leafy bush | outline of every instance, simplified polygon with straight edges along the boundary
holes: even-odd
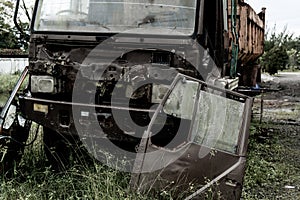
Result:
[[[299,65],[300,65],[300,37],[294,38],[292,34],[288,33],[285,27],[281,33],[276,33],[276,25],[269,36],[267,32],[265,40],[265,52],[260,60],[264,71],[270,73],[271,75],[276,74],[279,70],[283,70],[289,67],[293,69]]]
[[[13,88],[18,80],[20,76],[18,75],[10,75],[4,74],[6,75],[0,75],[0,94],[2,93],[6,93],[13,89]]]

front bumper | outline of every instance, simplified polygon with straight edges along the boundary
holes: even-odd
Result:
[[[84,131],[96,134],[88,136],[95,137],[100,137],[104,136],[98,130],[90,131],[88,127],[98,127],[104,131],[105,135],[112,134],[126,134],[126,131],[120,131],[121,129],[114,124],[112,116],[112,110],[116,110],[119,115],[125,115],[129,112],[134,119],[142,121],[146,123],[150,121],[149,115],[155,112],[155,109],[141,109],[122,106],[101,105],[78,103],[62,101],[57,101],[45,99],[29,97],[27,96],[19,96],[20,105],[21,111],[25,118],[63,134],[78,134],[78,131]],[[143,134],[141,133],[136,133],[135,130],[129,131],[133,136],[136,134]],[[127,119],[124,116],[124,125]],[[106,123],[112,123],[109,125]]]

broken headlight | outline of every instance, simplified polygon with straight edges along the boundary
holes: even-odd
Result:
[[[31,76],[31,92],[36,93],[53,93],[55,88],[54,87],[54,82],[55,82],[53,77],[49,76]]]

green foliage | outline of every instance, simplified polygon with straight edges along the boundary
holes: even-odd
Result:
[[[265,52],[261,58],[261,63],[265,71],[271,74],[272,75],[278,72],[278,70],[282,70],[285,69],[286,65],[288,64],[289,58],[287,51],[289,47],[290,41],[292,41],[293,35],[288,33],[287,34],[286,27],[280,34],[276,34],[275,30],[277,26],[275,26],[269,39],[268,34],[266,34],[265,47]]]
[[[277,46],[277,45],[273,47],[268,51],[266,51],[262,58],[262,62],[265,70],[272,75],[277,73],[279,69],[280,70],[283,70],[288,63],[289,59],[289,57],[287,53],[287,49],[283,46]]]
[[[27,33],[23,34],[19,33],[19,32],[13,24],[13,21],[14,5],[12,1],[4,0],[0,0],[0,49],[20,49],[26,50],[28,47],[29,36]],[[28,29],[29,23],[27,22],[22,22],[19,20],[20,25],[24,30]]]
[[[1,12],[0,19],[0,28],[1,32],[0,39],[0,48],[15,48],[15,46],[17,43],[17,38],[15,34],[14,35],[14,30],[10,24],[11,18],[12,18],[13,8],[13,3],[10,1],[0,1],[0,14]]]
[[[293,67],[300,66],[300,36],[296,38],[291,41],[290,40],[289,46],[289,50],[287,52],[289,56],[289,68],[290,66],[293,70],[295,68]]]
[[[10,94],[9,92],[12,91],[18,80],[20,76],[20,74],[10,75],[6,74],[2,74],[1,76],[0,74],[0,107],[4,106],[4,105],[8,98]],[[21,89],[23,89],[26,87],[28,80],[28,78],[26,78],[25,81],[24,81]]]
[[[261,58],[261,64],[264,70],[272,75],[277,73],[279,69],[280,70],[284,70],[288,67],[291,67],[292,69],[296,66],[300,65],[300,37],[294,39],[293,34],[288,33],[286,27],[282,32],[278,34],[276,32],[276,27],[275,25],[270,36],[267,32],[266,36],[265,43],[265,52]]]
[[[6,75],[0,75],[0,93],[6,93],[11,90],[12,90],[16,83],[19,77],[19,75],[10,75],[4,74]]]
[[[287,51],[287,53],[289,57],[289,67],[293,69],[293,67],[300,65],[300,51],[296,49],[292,48],[291,49]]]

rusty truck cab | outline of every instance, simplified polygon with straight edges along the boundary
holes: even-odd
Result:
[[[28,87],[18,95],[17,114],[27,122],[33,121],[44,127],[44,142],[47,149],[56,149],[56,155],[63,157],[65,152],[60,141],[64,138],[74,138],[84,143],[92,155],[98,158],[97,152],[108,151],[113,154],[119,149],[118,155],[125,160],[124,152],[129,152],[128,168],[132,173],[131,186],[137,190],[144,191],[150,188],[163,188],[170,186],[185,189],[191,184],[199,185],[199,190],[188,193],[190,199],[215,184],[221,184],[215,191],[221,191],[222,196],[232,199],[240,198],[244,172],[251,104],[251,99],[246,96],[227,90],[237,80],[234,73],[227,77],[231,63],[230,49],[228,43],[228,9],[227,1],[195,0],[147,0],[143,1],[129,0],[36,0],[32,21],[29,54],[29,66],[25,69],[29,80]],[[17,125],[24,133],[14,132],[14,134],[28,134],[28,130],[18,122],[18,117],[14,117]],[[48,150],[48,154],[50,160],[52,155]]]

